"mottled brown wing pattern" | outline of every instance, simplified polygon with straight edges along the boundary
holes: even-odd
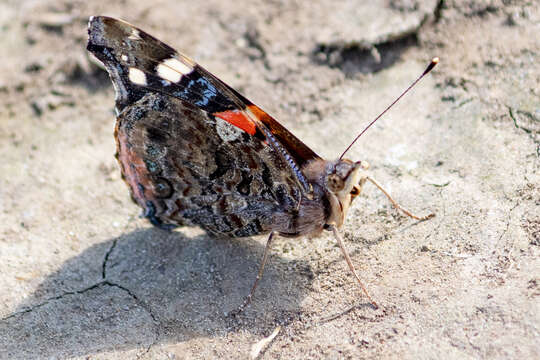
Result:
[[[300,168],[308,161],[319,158],[316,154],[265,112],[190,59],[145,32],[122,21],[106,17],[94,17],[90,19],[88,49],[106,66],[115,87],[118,118],[116,130],[118,157],[124,178],[131,190],[132,198],[141,206],[152,223],[162,226],[189,224],[199,225],[210,232],[238,236],[246,236],[269,231],[273,213],[279,219],[287,219],[297,209],[303,192],[309,191],[309,185]]]
[[[284,216],[287,211],[293,211],[302,195],[287,164],[271,147],[220,119],[212,116],[203,110],[172,97],[156,93],[148,93],[135,103],[129,106],[119,115],[116,130],[118,157],[126,181],[130,187],[133,199],[146,210],[146,215],[155,225],[197,225],[212,233],[238,237],[253,235],[270,231],[273,218],[267,215]]]

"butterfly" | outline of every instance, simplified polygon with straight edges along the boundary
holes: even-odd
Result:
[[[124,21],[104,16],[96,16],[89,19],[87,49],[105,65],[114,86],[117,117],[115,131],[117,150],[116,156],[133,201],[143,209],[144,216],[154,225],[168,230],[180,226],[199,226],[210,234],[240,237],[269,234],[259,272],[249,295],[239,309],[243,310],[251,300],[263,272],[274,235],[293,237],[319,234],[325,230],[333,232],[351,270],[368,299],[376,307],[356,272],[338,230],[343,224],[352,201],[359,195],[365,182],[370,181],[383,191],[397,209],[418,220],[426,220],[434,215],[415,216],[395,202],[377,182],[366,174],[367,163],[345,159],[324,160],[262,109],[192,60],[154,37]]]

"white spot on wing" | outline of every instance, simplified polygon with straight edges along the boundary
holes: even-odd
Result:
[[[163,64],[179,72],[184,75],[186,75],[190,73],[193,69],[189,66],[183,63],[177,59],[175,58],[171,58],[164,61]]]
[[[189,74],[193,69],[193,68],[183,63],[175,58],[169,58],[157,66],[157,72],[160,77],[164,79],[168,80],[172,82],[179,82],[183,75]]]
[[[138,85],[147,85],[147,83],[146,76],[144,72],[138,69],[131,67],[129,69],[129,74],[128,76],[130,81]]]
[[[233,141],[237,139],[242,135],[242,131],[221,118],[215,117],[216,123],[216,130],[218,134],[223,141],[229,142]]]
[[[121,55],[122,62],[123,61],[127,61],[128,60],[128,56],[123,54],[124,55]]]
[[[182,74],[160,63],[157,67],[157,72],[160,77],[167,80],[175,83],[180,81]]]

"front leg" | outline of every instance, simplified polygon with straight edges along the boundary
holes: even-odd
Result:
[[[360,187],[364,184],[366,180],[368,180],[376,186],[379,190],[383,192],[395,208],[401,211],[408,216],[412,218],[420,221],[424,221],[429,219],[435,216],[434,212],[425,216],[418,216],[413,214],[408,210],[404,208],[395,201],[390,195],[377,181],[372,178],[368,176],[366,176],[360,179]]]
[[[328,229],[332,231],[337,242],[349,267],[350,270],[356,279],[360,287],[365,295],[369,300],[376,310],[378,307],[377,303],[372,299],[363,283],[357,273],[350,257],[345,247],[341,236],[336,226],[334,225],[329,225]]]

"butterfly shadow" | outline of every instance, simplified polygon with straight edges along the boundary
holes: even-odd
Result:
[[[58,357],[65,358],[121,350],[139,351],[157,343],[177,343],[200,337],[221,336],[227,332],[272,327],[284,314],[298,310],[313,277],[308,265],[301,261],[287,261],[274,253],[270,258],[252,304],[237,318],[228,314],[240,305],[252,286],[265,245],[250,239],[219,239],[203,235],[190,238],[179,232],[167,232],[157,229],[145,229],[135,231],[90,247],[75,257],[68,260],[56,271],[47,277],[29,297],[12,314],[0,320],[0,347],[8,358]]]

